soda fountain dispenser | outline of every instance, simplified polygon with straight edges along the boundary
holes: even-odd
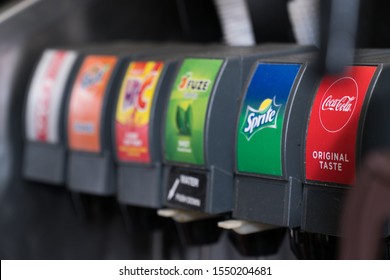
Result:
[[[216,241],[217,235],[209,232],[216,232],[216,222],[224,218],[233,209],[234,193],[233,186],[234,126],[239,104],[240,94],[244,83],[253,63],[256,59],[291,53],[298,53],[308,49],[293,45],[262,45],[252,48],[233,48],[229,51],[222,51],[185,58],[180,66],[173,85],[166,111],[164,141],[165,175],[166,180],[165,199],[167,206],[183,210],[185,214],[178,214],[182,226],[193,227],[186,232],[196,231],[196,228],[203,228],[203,233],[197,235],[197,240],[192,239],[188,243],[208,243]],[[211,220],[208,224],[209,231],[201,224]],[[172,211],[168,215],[174,215]]]
[[[317,81],[314,65],[316,53],[312,51],[307,53],[273,58],[264,58],[257,60],[252,69],[251,75],[244,88],[240,110],[237,120],[236,130],[235,161],[235,193],[233,213],[233,217],[242,222],[228,221],[221,223],[221,227],[230,228],[230,237],[240,252],[246,255],[268,255],[275,254],[282,242],[286,228],[296,228],[300,226],[302,191],[301,152],[305,125],[313,92]],[[250,230],[246,231],[239,230],[251,224]]]
[[[312,105],[306,132],[304,176],[304,183],[302,213],[302,229],[307,237],[314,240],[314,244],[319,242],[320,246],[327,244],[323,255],[316,255],[317,258],[327,258],[336,256],[336,248],[340,231],[341,213],[347,192],[352,191],[356,182],[358,167],[366,151],[376,148],[376,144],[386,139],[386,131],[382,125],[380,129],[373,124],[379,121],[379,117],[375,113],[379,104],[386,104],[386,98],[383,89],[386,85],[388,56],[387,51],[361,50],[356,57],[354,65],[348,66],[342,74],[333,76],[327,75],[321,80]],[[372,131],[376,133],[374,141],[371,135]],[[300,238],[295,237],[298,244]],[[375,115],[375,122],[372,120]]]
[[[70,89],[69,86],[72,82],[76,71],[79,66],[78,52],[72,50],[48,49],[43,52],[35,71],[29,87],[25,109],[25,142],[23,172],[24,178],[35,181],[43,182],[54,185],[63,185],[65,181],[66,159],[66,144],[64,131],[65,107]]]

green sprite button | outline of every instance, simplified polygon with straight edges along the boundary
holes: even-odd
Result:
[[[300,68],[300,64],[259,64],[252,77],[247,90],[239,118],[239,122],[237,134],[237,167],[239,172],[252,173],[276,176],[282,176],[282,137],[286,106],[290,93],[292,87]]]

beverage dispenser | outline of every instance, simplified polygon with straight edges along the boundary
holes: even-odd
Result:
[[[386,110],[382,110],[388,100],[384,89],[387,85],[388,65],[389,57],[387,51],[361,50],[356,57],[354,65],[348,66],[342,74],[334,76],[324,76],[317,89],[311,109],[306,131],[304,155],[305,160],[304,171],[304,182],[302,212],[302,229],[306,233],[300,233],[311,239],[316,239],[315,243],[319,241],[320,246],[327,244],[327,251],[332,250],[332,254],[327,253],[317,258],[324,258],[335,257],[337,243],[341,234],[340,230],[341,214],[347,193],[354,190],[361,160],[368,151],[384,146],[388,139],[385,124],[376,125],[380,122],[377,108],[382,108],[381,115],[385,116]],[[299,241],[299,237],[294,237]]]
[[[25,109],[25,137],[24,154],[23,175],[26,179],[43,182],[55,185],[63,185],[65,180],[66,146],[65,136],[64,132],[65,108],[70,88],[76,72],[79,66],[79,53],[73,50],[51,49],[47,49],[43,53],[35,70],[29,89]]]
[[[78,192],[100,195],[113,195],[115,192],[115,186],[114,165],[110,145],[110,128],[109,117],[112,111],[112,97],[110,96],[113,92],[114,82],[120,62],[119,56],[114,54],[89,54],[85,56],[72,88],[68,109],[67,117],[67,135],[69,151],[69,156],[67,178],[67,184],[70,190]]]
[[[264,45],[252,48],[236,48],[229,51],[222,51],[185,58],[181,63],[171,90],[165,118],[164,149],[166,187],[164,196],[166,205],[178,209],[177,219],[186,232],[199,232],[196,236],[188,234],[190,243],[200,244],[213,242],[218,238],[216,222],[225,218],[226,214],[232,211],[234,199],[233,161],[235,120],[239,105],[240,94],[245,80],[253,64],[257,59],[290,53],[298,53],[308,49],[292,45]],[[175,212],[164,212],[170,216],[176,216]]]
[[[259,59],[255,62],[248,80],[243,91],[241,105],[236,124],[234,201],[233,216],[236,220],[223,222],[219,225],[230,230],[230,237],[239,251],[246,255],[266,255],[275,254],[282,242],[286,228],[299,228],[301,219],[302,185],[301,157],[305,124],[312,98],[312,93],[318,80],[315,72],[314,61],[316,57],[316,52],[308,52],[304,54]]]

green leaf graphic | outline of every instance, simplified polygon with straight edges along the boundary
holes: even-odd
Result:
[[[187,134],[187,135],[191,135],[192,129],[192,120],[193,116],[192,111],[192,106],[190,105],[187,109],[185,113],[185,126]]]
[[[176,115],[176,122],[177,128],[179,132],[179,134],[183,134],[183,133],[185,130],[185,113],[184,109],[179,106],[177,106]]]

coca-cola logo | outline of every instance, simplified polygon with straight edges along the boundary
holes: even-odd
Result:
[[[344,77],[333,82],[327,90],[322,98],[320,105],[319,112],[319,116],[321,124],[325,130],[331,133],[336,133],[343,129],[348,123],[352,117],[357,103],[358,97],[358,87],[357,83],[353,78],[349,77]]]

